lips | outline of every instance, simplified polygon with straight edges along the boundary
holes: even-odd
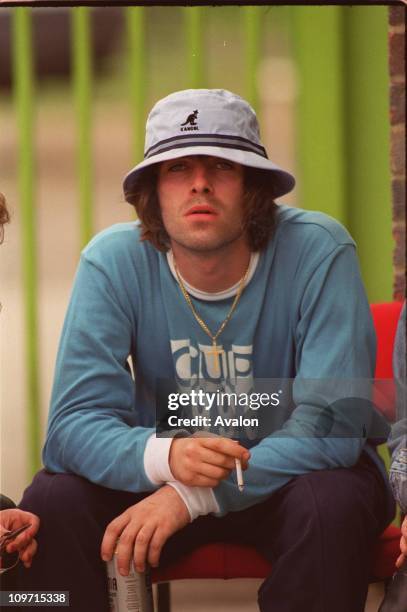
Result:
[[[195,205],[188,209],[186,213],[185,212],[185,216],[204,215],[217,215],[217,213],[215,209],[211,206],[209,205],[204,204],[200,205]]]

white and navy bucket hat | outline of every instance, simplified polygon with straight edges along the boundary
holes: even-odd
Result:
[[[294,177],[269,160],[265,149],[260,140],[259,126],[255,112],[243,98],[226,90],[218,89],[191,89],[173,93],[157,102],[149,114],[146,125],[146,134],[144,160],[138,164],[124,177],[124,194],[132,192],[136,182],[142,177],[144,169],[154,164],[168,160],[191,155],[205,155],[218,157],[247,166],[269,171],[273,187],[273,197],[279,197],[291,191],[296,183]]]

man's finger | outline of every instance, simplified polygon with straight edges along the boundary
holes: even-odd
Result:
[[[207,463],[212,465],[229,469],[233,469],[235,464],[233,458],[223,453],[201,446],[199,453],[199,458],[203,463]]]
[[[232,469],[226,469],[222,468],[206,463],[202,463],[198,469],[198,474],[213,480],[220,481],[228,477]],[[233,464],[233,468],[235,467]]]
[[[129,519],[124,513],[111,522],[106,529],[104,535],[101,546],[101,556],[104,561],[107,561],[111,559],[116,546],[117,541],[120,535],[127,524]]]
[[[133,553],[134,564],[137,571],[141,572],[145,571],[145,565],[151,539],[153,536],[155,529],[155,525],[151,525],[145,524],[138,532],[135,541]]]
[[[39,517],[32,513],[24,511],[24,523],[29,523],[30,527],[25,532],[28,536],[32,538],[38,531],[40,525],[40,521]]]
[[[250,458],[250,452],[235,441],[231,439],[223,438],[211,438],[201,438],[202,444],[205,448],[208,448],[214,450],[231,457],[246,461]]]
[[[167,534],[161,529],[157,528],[154,533],[150,543],[148,555],[148,561],[153,568],[158,566],[161,553],[162,549],[168,538]]]
[[[36,539],[32,540],[24,550],[20,552],[20,558],[24,565],[27,568],[31,566],[32,560],[37,550],[38,545],[37,544]]]
[[[117,564],[119,573],[124,576],[128,576],[130,569],[130,564],[133,558],[135,542],[138,532],[142,525],[137,526],[139,527],[132,526],[132,528],[126,528],[122,533],[118,542],[115,553],[117,556]]]
[[[13,540],[7,545],[6,549],[8,553],[24,550],[31,540],[33,536],[28,533],[28,529],[20,534]]]
[[[235,469],[235,458],[220,452],[204,447],[202,447],[199,456],[203,463],[207,463],[221,467],[231,470]],[[241,459],[242,469],[247,469],[248,465],[248,457]]]

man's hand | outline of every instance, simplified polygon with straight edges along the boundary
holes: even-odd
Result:
[[[401,528],[402,535],[400,541],[400,547],[401,553],[396,562],[396,568],[400,568],[403,563],[407,558],[407,515],[406,515],[403,521]]]
[[[4,535],[8,532],[19,528],[26,524],[30,524],[30,527],[25,530],[6,546],[7,553],[12,553],[17,551],[21,560],[28,569],[31,565],[33,556],[35,555],[37,548],[37,543],[34,537],[38,530],[40,522],[39,518],[34,514],[15,508],[0,511],[0,536]]]
[[[101,555],[103,560],[110,560],[114,551],[117,539],[120,538],[116,551],[118,558],[118,567],[121,575],[128,575],[130,561],[133,559],[137,571],[141,572],[145,570],[146,560],[153,567],[158,566],[161,551],[166,541],[172,534],[186,526],[190,521],[189,511],[179,495],[173,487],[166,485],[154,493],[138,503],[130,507],[110,523],[105,532],[101,547]]]
[[[240,459],[242,464],[242,469],[247,469],[250,452],[232,439],[220,437],[196,437],[192,436],[185,438],[174,438],[170,448],[169,457],[169,467],[175,479],[187,486],[216,487],[224,479],[228,477],[230,473],[235,467],[235,458]]]

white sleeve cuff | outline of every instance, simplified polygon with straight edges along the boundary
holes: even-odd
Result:
[[[199,516],[208,514],[212,512],[218,513],[220,509],[217,502],[212,488],[204,487],[193,487],[187,486],[175,480],[169,466],[169,453],[172,442],[174,438],[157,438],[154,432],[147,441],[144,453],[144,468],[147,476],[152,483],[156,485],[162,485],[166,483],[172,486],[176,490],[187,507],[192,521]]]
[[[144,453],[144,468],[147,476],[154,485],[161,485],[169,481],[174,480],[168,461],[170,448],[173,438],[157,438],[154,432],[147,441]]]
[[[204,487],[193,487],[187,486],[177,481],[169,482],[167,484],[173,487],[178,493],[186,505],[191,517],[191,522],[199,516],[202,515],[206,515],[212,512],[218,513],[220,510],[219,506],[217,502],[212,488]]]

